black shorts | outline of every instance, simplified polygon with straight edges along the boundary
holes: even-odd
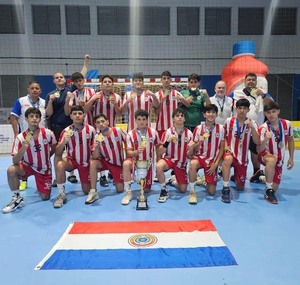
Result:
[[[249,148],[252,153],[257,154],[258,154],[256,149],[256,145],[253,140],[251,135]]]

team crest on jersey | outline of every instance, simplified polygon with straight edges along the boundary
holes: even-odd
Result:
[[[219,135],[221,134],[217,133],[215,134],[216,138],[219,138],[221,136]]]
[[[184,141],[184,142],[188,142],[189,140],[189,138],[185,138]]]
[[[48,140],[46,139],[44,139],[43,142],[44,145],[48,144]]]
[[[91,138],[90,134],[86,134],[86,138],[89,139]]]
[[[197,96],[197,100],[201,100],[201,96]]]

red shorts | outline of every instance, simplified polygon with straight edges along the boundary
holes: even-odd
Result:
[[[89,169],[89,163],[88,166],[83,166],[82,164],[78,164],[75,160],[69,157],[65,158],[72,164],[73,168],[74,169],[72,170],[77,169],[79,174],[80,180],[82,184],[90,184]]]
[[[204,159],[196,156],[191,159],[193,160],[197,160],[200,165],[200,167],[199,169],[203,168],[204,169],[205,181],[208,183],[206,184],[217,185],[217,169],[218,171],[217,167],[215,171],[213,174],[209,175],[207,172],[210,167],[210,165],[207,165]]]
[[[123,180],[122,167],[117,165],[114,165],[101,158],[97,160],[100,162],[101,166],[100,171],[107,170],[112,174],[113,180],[117,183],[123,183]]]
[[[21,162],[19,165],[25,172],[25,174],[26,175],[18,177],[21,179],[25,179],[33,175],[35,177],[36,185],[38,192],[45,194],[50,194],[51,192],[52,178],[52,174],[50,174],[44,175],[37,172],[30,166],[26,165]]]
[[[186,169],[179,168],[175,163],[170,160],[172,159],[164,158],[163,159],[167,164],[169,169],[173,169],[174,171],[175,176],[178,184],[188,184],[187,173],[186,174]]]
[[[243,187],[245,186],[246,177],[247,173],[247,166],[240,165],[237,159],[233,158],[233,161],[232,166],[234,169],[234,173],[235,183]]]
[[[279,185],[281,181],[282,177],[282,166],[280,166],[276,165],[275,168],[275,174],[274,172],[273,182]],[[261,164],[265,166],[265,163],[263,159],[265,155],[271,154],[265,151],[264,151],[260,153],[259,152],[258,159],[258,160]]]

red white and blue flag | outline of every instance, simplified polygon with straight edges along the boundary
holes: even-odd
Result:
[[[76,222],[71,224],[62,237],[45,258],[36,266],[36,270],[115,269],[170,268],[197,267],[237,265],[236,261],[227,247],[221,239],[216,229],[210,220],[197,220],[195,221],[148,221],[126,222]]]

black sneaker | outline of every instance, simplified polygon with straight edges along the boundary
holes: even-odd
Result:
[[[109,185],[109,184],[105,175],[103,176],[101,176],[100,179],[100,185],[103,187],[108,187]]]
[[[2,210],[3,213],[8,213],[16,210],[17,208],[25,206],[23,197],[20,196],[20,194],[14,194],[10,203],[5,207]]]
[[[109,178],[112,182],[113,178],[113,177],[111,173],[109,171],[108,173],[108,180]]]
[[[161,192],[159,198],[158,196],[158,201],[159,203],[163,203],[166,202],[167,198],[168,200],[169,195],[166,189],[161,189]]]
[[[250,182],[256,183],[260,182],[260,181],[259,177],[262,176],[264,176],[264,174],[262,170],[258,170],[250,179]]]
[[[278,204],[278,201],[275,195],[275,193],[273,189],[267,189],[265,194],[264,197],[266,200],[272,204]]]
[[[223,187],[222,194],[221,198],[222,202],[227,203],[231,203],[231,192],[229,187]]]

